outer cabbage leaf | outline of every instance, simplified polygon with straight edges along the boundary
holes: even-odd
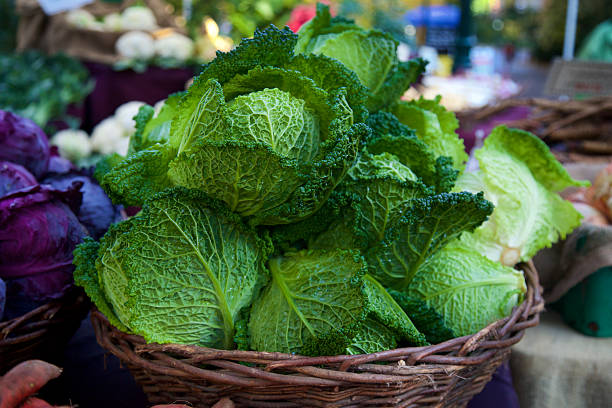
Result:
[[[396,334],[400,340],[404,341],[411,345],[427,345],[426,337],[418,331],[409,317],[393,298],[377,280],[370,275],[365,275],[364,280],[364,292],[366,296],[370,318],[375,320],[381,323]]]
[[[433,256],[416,274],[407,291],[409,296],[422,300],[443,316],[445,326],[458,336],[468,335],[476,332],[489,324],[510,314],[512,308],[518,304],[526,290],[526,285],[522,272],[490,260],[475,251],[451,244]]]
[[[341,354],[349,345],[365,314],[365,307],[361,278],[365,269],[365,264],[357,252],[341,250],[331,251],[302,251],[286,254],[282,257],[270,259],[268,265],[272,280],[252,306],[249,328],[252,349],[311,355],[326,355]]]
[[[410,101],[401,101],[392,108],[392,113],[398,118],[400,122],[416,131],[417,136],[429,146],[436,155],[450,157],[453,161],[454,168],[462,172],[468,159],[463,142],[454,131],[458,128],[458,121],[453,113],[447,110],[439,104],[439,97],[434,100],[427,100],[422,98]]]
[[[121,323],[137,334],[143,335],[148,342],[192,344],[220,348],[233,348],[236,321],[242,309],[251,304],[266,276],[264,261],[272,248],[253,231],[240,224],[239,218],[218,204],[207,204],[205,196],[180,189],[170,189],[149,201],[138,215],[112,227],[102,239],[96,264],[100,287],[106,300]]]
[[[425,335],[426,339],[431,343],[436,344],[456,337],[452,330],[446,326],[442,315],[430,306],[422,299],[409,296],[404,292],[400,292],[391,289],[387,291],[410,318],[418,330]]]
[[[321,54],[337,59],[356,74],[361,82],[369,91],[367,106],[370,112],[374,112],[388,106],[400,98],[401,96],[423,71],[425,67],[425,61],[418,59],[406,62],[399,62],[396,54],[397,42],[389,35],[376,30],[364,30],[356,25],[351,21],[341,18],[332,18],[328,6],[319,3],[316,16],[300,28],[295,51],[299,53]]]
[[[178,104],[183,93],[170,94],[163,104],[161,109],[156,116],[153,107],[146,105],[142,106],[134,119],[136,123],[136,131],[130,138],[130,142],[128,150],[128,155],[133,153],[150,147],[158,143],[163,143],[169,140],[171,123],[178,109]]]
[[[402,290],[408,287],[419,270],[427,264],[429,258],[465,231],[470,231],[482,224],[493,211],[493,205],[484,199],[482,193],[475,195],[465,192],[459,193],[445,193],[420,199],[415,199],[410,207],[405,212],[398,225],[389,231],[385,239],[381,244],[370,249],[366,256],[370,274],[387,287],[398,290]]]
[[[461,239],[465,246],[473,248],[491,259],[511,266],[520,261],[526,261],[532,257],[541,249],[563,238],[580,224],[581,215],[576,211],[571,203],[562,199],[556,192],[571,186],[583,186],[589,183],[574,180],[554,157],[544,143],[538,138],[530,133],[501,126],[494,129],[482,148],[475,152],[481,169],[477,172],[463,175],[458,181],[456,190],[484,191],[486,198],[495,204],[496,208],[490,219],[472,234],[465,234]]]
[[[362,326],[359,331],[351,341],[349,345],[345,350],[345,354],[351,355],[362,354],[368,354],[386,350],[396,349],[397,345],[397,336],[383,324],[373,319],[367,319]]]
[[[351,195],[354,199],[351,207],[345,210],[342,218],[331,224],[328,230],[310,242],[310,248],[356,248],[365,249],[382,241],[389,227],[395,224],[402,215],[402,211],[415,198],[424,197],[434,192],[427,188],[408,167],[401,163],[396,156],[386,152],[378,155],[372,155],[365,153],[361,155],[339,188]]]

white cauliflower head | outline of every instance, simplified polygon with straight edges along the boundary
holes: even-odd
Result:
[[[66,19],[68,23],[76,27],[83,28],[91,28],[96,25],[96,21],[94,16],[89,12],[85,10],[81,9],[73,9],[66,14]]]
[[[124,129],[127,134],[130,135],[135,132],[135,128],[136,124],[133,118],[138,112],[141,106],[145,104],[144,102],[136,101],[132,101],[123,104],[116,109],[114,116],[117,121]]]
[[[192,56],[194,52],[194,42],[189,37],[176,33],[171,34],[160,38],[155,41],[155,50],[156,54],[162,57],[171,57],[180,60],[185,60]]]
[[[109,31],[118,31],[122,30],[122,20],[121,16],[117,13],[112,13],[105,16],[103,22],[104,28]]]
[[[155,16],[149,8],[141,6],[133,6],[125,9],[121,15],[121,24],[123,30],[140,30],[151,31],[158,28]]]
[[[154,40],[151,35],[141,31],[131,31],[120,36],[115,45],[117,53],[122,56],[128,58],[148,59],[154,56],[155,51],[154,44]]]
[[[67,129],[58,132],[51,138],[50,143],[55,146],[57,146],[60,155],[72,161],[77,161],[91,155],[92,149],[91,143],[88,134],[82,130]]]
[[[109,117],[100,122],[93,130],[91,137],[92,150],[104,154],[110,154],[116,151],[116,147],[122,139],[129,139],[129,138],[122,125],[113,117]]]

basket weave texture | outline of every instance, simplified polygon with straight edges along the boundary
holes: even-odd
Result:
[[[19,317],[0,323],[0,376],[20,362],[36,358],[53,362],[62,356],[63,349],[79,327],[91,307],[88,299],[81,289],[75,288],[59,299],[51,301]]]
[[[152,403],[169,403],[175,401],[187,401],[195,407],[209,407],[224,397],[228,397],[239,407],[464,407],[473,396],[480,392],[495,371],[509,356],[511,346],[520,341],[526,328],[537,325],[543,305],[537,274],[532,263],[522,265],[528,288],[525,301],[507,317],[491,324],[475,334],[453,339],[436,345],[395,349],[366,355],[309,357],[280,353],[213,349],[203,347],[173,344],[146,344],[142,337],[117,331],[99,311],[92,312],[92,320],[97,339],[101,346],[119,358],[129,369]]]

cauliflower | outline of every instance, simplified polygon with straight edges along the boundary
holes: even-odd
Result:
[[[118,54],[124,57],[129,58],[149,59],[154,56],[155,50],[153,38],[147,33],[140,31],[131,31],[122,35],[117,41],[115,47]]]
[[[154,115],[157,116],[161,110],[164,105],[166,101],[166,99],[163,99],[155,103],[154,108]]]
[[[179,60],[185,60],[192,56],[194,52],[194,42],[189,37],[176,33],[171,34],[160,38],[155,41],[155,51],[158,56],[175,58]]]
[[[68,129],[57,132],[51,139],[50,143],[58,148],[60,155],[74,162],[84,158],[90,156],[92,151],[92,147],[87,132],[80,130]]]
[[[85,10],[81,9],[75,9],[70,11],[66,15],[66,19],[68,23],[76,27],[83,28],[90,28],[94,27],[97,23],[94,16],[89,12]]]
[[[120,155],[125,156],[127,155],[129,147],[130,139],[129,137],[124,137],[126,138],[122,138],[117,141],[114,147],[114,152]]]
[[[141,6],[133,6],[125,9],[121,15],[121,27],[125,30],[140,30],[151,31],[158,28],[155,16],[149,8]]]
[[[135,132],[135,122],[133,119],[139,111],[140,107],[144,105],[144,102],[136,101],[132,101],[124,104],[118,107],[115,112],[114,116],[118,123],[122,126],[124,130],[128,135],[128,136]]]
[[[103,22],[104,28],[109,31],[121,31],[122,29],[122,20],[121,16],[117,13],[112,13],[105,16]]]
[[[127,139],[129,142],[129,138],[127,133],[119,121],[115,117],[110,117],[100,122],[93,130],[91,140],[93,150],[105,154],[110,154],[116,151],[117,147],[121,145],[122,139]]]

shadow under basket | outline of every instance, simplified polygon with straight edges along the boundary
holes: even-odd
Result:
[[[92,312],[92,320],[97,339],[101,346],[120,359],[143,389],[151,403],[188,402],[195,407],[210,407],[224,397],[228,397],[239,407],[460,407],[464,407],[473,396],[480,392],[498,367],[509,358],[511,346],[521,340],[525,329],[538,325],[543,303],[537,273],[532,263],[521,266],[527,280],[527,293],[524,302],[514,309],[510,316],[495,322],[473,335],[456,338],[436,345],[395,349],[366,355],[309,357],[280,353],[213,349],[203,347],[173,344],[146,344],[142,337],[121,332],[109,323],[105,316],[98,311]]]
[[[20,362],[32,359],[40,359],[51,362],[59,361],[63,355],[63,349],[74,334],[91,308],[91,302],[80,288],[73,288],[61,298],[45,304],[19,317],[9,320],[0,323],[0,376]]]

